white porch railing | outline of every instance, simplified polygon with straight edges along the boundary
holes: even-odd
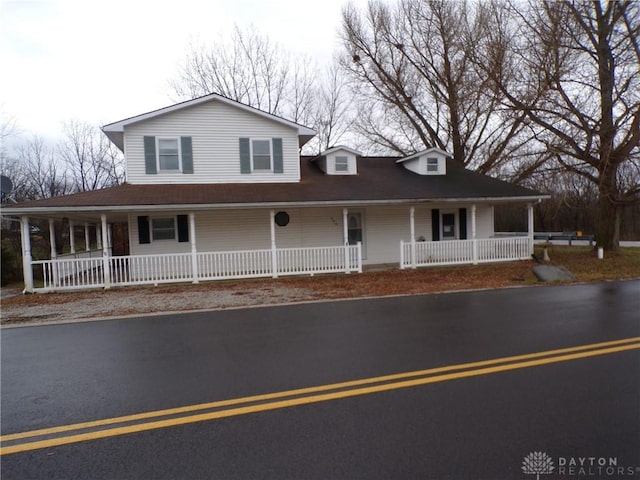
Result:
[[[407,242],[401,241],[401,255],[400,268],[413,268],[422,266],[470,264],[493,262],[522,260],[529,259],[531,254],[530,237],[513,237],[511,238],[501,238],[466,240],[459,240],[428,242]]]
[[[87,284],[93,287],[100,287],[104,286],[103,258],[90,258],[84,259],[64,258],[55,260],[33,261],[32,265],[35,270],[42,268],[43,287],[33,289],[36,291],[50,291],[54,289],[62,290],[86,288]]]
[[[103,249],[96,249],[92,250],[85,250],[72,253],[61,254],[57,256],[60,259],[64,258],[65,259],[73,258],[75,259],[98,258],[102,258],[103,254]]]
[[[287,248],[241,251],[211,252],[152,255],[138,255],[90,258],[86,259],[64,258],[32,262],[36,269],[41,267],[43,284],[33,291],[66,290],[101,287],[187,282],[196,282],[206,280],[275,277],[286,275],[293,275],[340,272],[362,272],[362,261],[361,244],[330,247]],[[104,268],[108,268],[107,276]]]

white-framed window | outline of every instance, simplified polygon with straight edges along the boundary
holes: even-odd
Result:
[[[433,157],[429,157],[428,159],[427,157],[427,172],[436,173],[438,172],[438,158]]]
[[[167,171],[174,172],[181,171],[182,167],[180,144],[180,139],[176,137],[167,138],[160,137],[156,138],[157,144],[157,172]]]
[[[457,214],[454,212],[450,212],[446,211],[441,213],[441,238],[444,240],[453,240],[458,238],[456,225],[457,223]]]
[[[348,157],[346,156],[336,156],[335,159],[335,172],[348,172],[349,170]]]
[[[176,217],[160,217],[156,218],[151,218],[151,238],[153,241],[164,240],[175,240],[177,228],[176,223]]]
[[[252,171],[271,171],[273,163],[272,158],[272,148],[271,139],[251,139],[251,153]]]

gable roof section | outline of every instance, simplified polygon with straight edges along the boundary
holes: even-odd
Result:
[[[325,157],[330,154],[339,151],[344,151],[361,157],[362,153],[354,149],[342,145],[338,145],[330,148],[322,152],[316,157],[310,161],[315,161],[321,157]]]
[[[292,128],[297,129],[301,147],[317,134],[313,129],[296,123],[239,102],[230,99],[221,95],[214,93],[185,101],[155,110],[108,124],[103,126],[102,130],[105,134],[116,146],[122,150],[124,149],[123,136],[125,127],[129,125],[161,116],[173,112],[212,101],[217,101],[279,123]]]
[[[301,179],[300,183],[214,184],[196,184],[126,185],[94,191],[34,201],[5,208],[5,215],[73,212],[168,210],[176,210],[213,208],[291,206],[391,204],[454,201],[494,202],[507,201],[535,201],[549,196],[469,170],[448,159],[447,176],[422,176],[411,172],[396,163],[398,157],[362,157],[358,175],[348,176],[327,176],[311,161],[314,157],[301,157]]]

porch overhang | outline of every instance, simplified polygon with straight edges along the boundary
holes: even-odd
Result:
[[[74,206],[23,206],[7,207],[3,209],[4,216],[29,216],[35,218],[56,218],[60,217],[87,220],[98,217],[103,214],[126,217],[127,213],[160,211],[167,212],[215,210],[257,209],[288,208],[356,207],[377,206],[405,206],[425,204],[501,204],[516,203],[520,204],[537,203],[551,197],[547,195],[538,195],[535,196],[499,197],[455,198],[438,198],[378,200],[347,200],[268,202],[243,202],[168,204],[111,205],[103,206],[82,205]]]

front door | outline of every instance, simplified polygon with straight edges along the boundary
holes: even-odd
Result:
[[[129,244],[128,225],[125,223],[116,223],[112,225],[112,250],[114,256],[128,256],[130,253],[129,248]]]
[[[456,238],[455,223],[455,213],[442,213],[442,236],[443,240],[452,240]]]
[[[366,258],[365,254],[364,235],[363,214],[360,212],[350,212],[347,216],[347,221],[348,245],[356,245],[359,241],[362,245],[362,250],[363,258]]]

